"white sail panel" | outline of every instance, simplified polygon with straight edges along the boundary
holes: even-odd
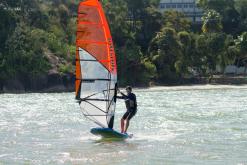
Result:
[[[114,115],[115,105],[114,97],[116,80],[116,76],[112,75],[108,70],[91,55],[83,49],[79,48],[79,53],[81,69],[81,73],[82,77],[81,84],[80,98],[82,101],[80,105],[82,109],[85,116],[92,120],[99,125],[103,127],[108,127],[110,120]]]

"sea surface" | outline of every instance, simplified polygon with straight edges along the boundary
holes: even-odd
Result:
[[[215,86],[208,85],[202,86],[158,87],[147,89],[134,89],[138,102],[138,111],[136,116],[131,120],[129,132],[134,134],[133,138],[122,141],[104,141],[89,132],[90,128],[97,127],[94,123],[84,118],[80,109],[74,98],[74,93],[35,94],[4,94],[0,95],[0,164],[3,165],[76,165],[149,165],[182,165],[186,164],[205,165],[247,165],[247,86]],[[125,110],[123,101],[119,101],[116,111],[115,129],[119,130],[119,121]]]

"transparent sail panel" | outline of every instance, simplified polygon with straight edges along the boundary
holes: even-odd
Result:
[[[80,106],[81,106],[84,115],[91,120],[95,121],[94,122],[102,127],[108,127],[107,116],[109,114],[103,111],[106,107],[107,102],[91,101],[87,101],[89,102],[83,101],[85,102],[81,102]]]
[[[111,100],[108,105],[108,114],[114,114],[115,112],[116,102],[114,101],[115,91],[115,86],[117,81],[115,80],[117,79],[115,75],[114,77],[112,74],[111,78],[112,76],[112,83],[110,84],[109,97],[110,99],[111,97]],[[110,122],[111,116],[108,116],[107,119],[108,123]]]
[[[103,91],[108,89],[109,83],[109,82],[111,79],[109,71],[92,56],[88,53],[82,49],[79,49],[79,53],[80,59],[82,80],[81,93],[81,98],[84,98],[90,96],[94,94],[100,93]]]
[[[80,97],[82,101],[80,105],[83,111],[84,115],[88,118],[92,120],[99,125],[103,127],[107,127],[111,119],[114,115],[115,106],[114,97],[115,88],[116,80],[116,76],[114,76],[95,58],[87,52],[80,48],[79,53],[81,69],[82,80],[81,81],[81,88]]]

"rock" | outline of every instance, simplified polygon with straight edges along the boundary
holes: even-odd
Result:
[[[0,78],[0,93],[3,93],[3,86],[4,84],[2,80]]]
[[[34,77],[30,77],[30,85],[28,89],[26,90],[36,91],[40,91],[46,88],[47,88],[47,84],[48,80],[47,75],[41,75]]]
[[[0,93],[14,93],[35,92],[73,92],[74,90],[74,86],[75,78],[74,74],[69,74],[61,75],[57,73],[55,73],[46,75],[45,74],[33,76],[25,76],[25,75],[17,77],[11,80],[0,82]]]
[[[20,80],[19,80],[15,78],[16,79],[8,80],[6,81],[3,86],[3,92],[6,93],[21,93],[25,92],[25,89],[23,85]]]
[[[67,88],[65,86],[61,85],[55,85],[57,86],[52,86],[49,88],[47,88],[41,91],[44,92],[50,93],[53,92],[66,92],[67,90]]]
[[[47,79],[48,77],[47,86],[49,88],[54,86],[63,85],[63,83],[62,76],[59,74],[48,74]]]

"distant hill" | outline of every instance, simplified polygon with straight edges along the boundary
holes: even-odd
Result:
[[[225,67],[230,64],[238,65],[236,67],[246,67],[247,51],[247,0],[197,0],[197,4],[204,10],[202,24],[195,24],[186,18],[184,14],[176,11],[167,10],[163,13],[158,9],[160,0],[102,0],[103,5],[110,27],[117,57],[118,77],[118,82],[120,86],[130,85],[135,86],[147,86],[151,84],[168,85],[194,84],[201,80],[210,80],[215,74],[222,75]],[[37,92],[74,91],[75,56],[76,50],[75,46],[77,13],[78,0],[0,0],[0,92]],[[221,82],[219,78],[217,78],[217,82]],[[235,79],[230,80],[234,83]]]

